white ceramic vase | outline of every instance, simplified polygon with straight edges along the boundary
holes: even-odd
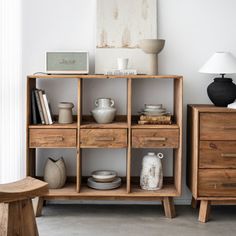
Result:
[[[163,158],[163,154],[161,153],[156,154],[152,152],[150,152],[145,156],[143,157],[141,174],[140,177],[140,185],[142,189],[147,190],[158,190],[162,188],[163,184],[163,172],[161,159]]]
[[[158,73],[158,55],[162,50],[165,44],[165,40],[161,39],[144,39],[139,41],[139,48],[141,48],[145,53],[149,55],[149,59],[148,66],[149,64],[148,70],[148,74],[151,75],[157,75]]]
[[[110,123],[114,120],[116,112],[116,109],[112,106],[114,106],[114,100],[113,100],[109,98],[98,98],[100,99],[96,99],[95,104],[96,108],[91,111],[92,114],[97,123],[103,124]]]
[[[44,171],[44,181],[48,183],[48,187],[51,189],[55,189],[62,188],[64,185],[66,181],[66,168],[65,163],[63,157],[59,158],[61,159],[55,160],[49,157],[48,159],[45,166]]]

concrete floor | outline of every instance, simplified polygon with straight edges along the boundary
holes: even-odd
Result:
[[[43,210],[43,216],[38,218],[37,219],[38,227],[40,236],[71,236],[75,235],[86,236],[144,236],[196,236],[236,236],[236,206],[213,206],[211,210],[211,221],[205,224],[198,222],[198,210],[191,209],[191,206],[177,206],[176,209],[178,216],[173,219],[166,219],[163,215],[163,208],[159,205],[155,206],[131,205],[47,205]]]

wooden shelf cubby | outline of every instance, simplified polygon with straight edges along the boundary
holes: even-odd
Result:
[[[60,200],[80,199],[101,200],[105,199],[110,200],[152,200],[162,201],[164,206],[166,216],[170,218],[175,216],[173,201],[173,197],[177,197],[181,195],[182,168],[182,126],[183,80],[182,76],[172,75],[135,75],[117,76],[95,75],[31,75],[27,77],[27,124],[26,128],[27,138],[27,154],[26,158],[27,168],[27,175],[36,177],[36,153],[37,148],[72,148],[76,149],[76,174],[73,181],[69,182],[61,189],[50,189],[48,194],[42,197],[39,203],[43,200],[55,199]],[[77,81],[77,114],[72,124],[59,124],[56,122],[51,125],[33,125],[30,123],[31,111],[31,90],[36,88],[36,83],[38,79],[48,80],[69,79],[73,79]],[[163,80],[173,80],[173,108],[174,124],[170,125],[139,125],[136,121],[137,115],[132,115],[132,91],[133,93],[132,83],[137,80],[144,79],[146,84],[150,80],[156,79]],[[97,124],[90,115],[82,115],[83,86],[83,82],[89,79],[118,80],[122,79],[127,81],[126,115],[117,115],[113,123],[109,124]],[[86,186],[83,180],[82,171],[82,148],[111,148],[126,149],[126,175],[120,188],[107,191],[103,191],[92,189]],[[146,191],[141,189],[137,180],[140,177],[135,177],[131,175],[132,161],[132,148],[145,148],[150,149],[166,148],[173,149],[173,175],[164,179],[164,184],[162,189],[157,191]],[[38,214],[40,211],[43,204],[38,204]],[[158,103],[158,101],[153,101],[153,103]]]

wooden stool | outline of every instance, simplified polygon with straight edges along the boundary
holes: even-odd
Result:
[[[38,236],[38,231],[33,209],[32,203],[31,199],[35,197],[40,196],[48,192],[48,184],[42,181],[29,177],[24,179],[13,183],[0,185],[0,236]]]

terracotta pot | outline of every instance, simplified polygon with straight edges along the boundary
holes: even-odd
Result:
[[[63,187],[66,181],[66,168],[65,163],[63,157],[59,158],[61,159],[55,160],[49,157],[48,159],[45,166],[44,171],[44,181],[48,183],[48,187],[52,189],[56,189],[61,188]]]

